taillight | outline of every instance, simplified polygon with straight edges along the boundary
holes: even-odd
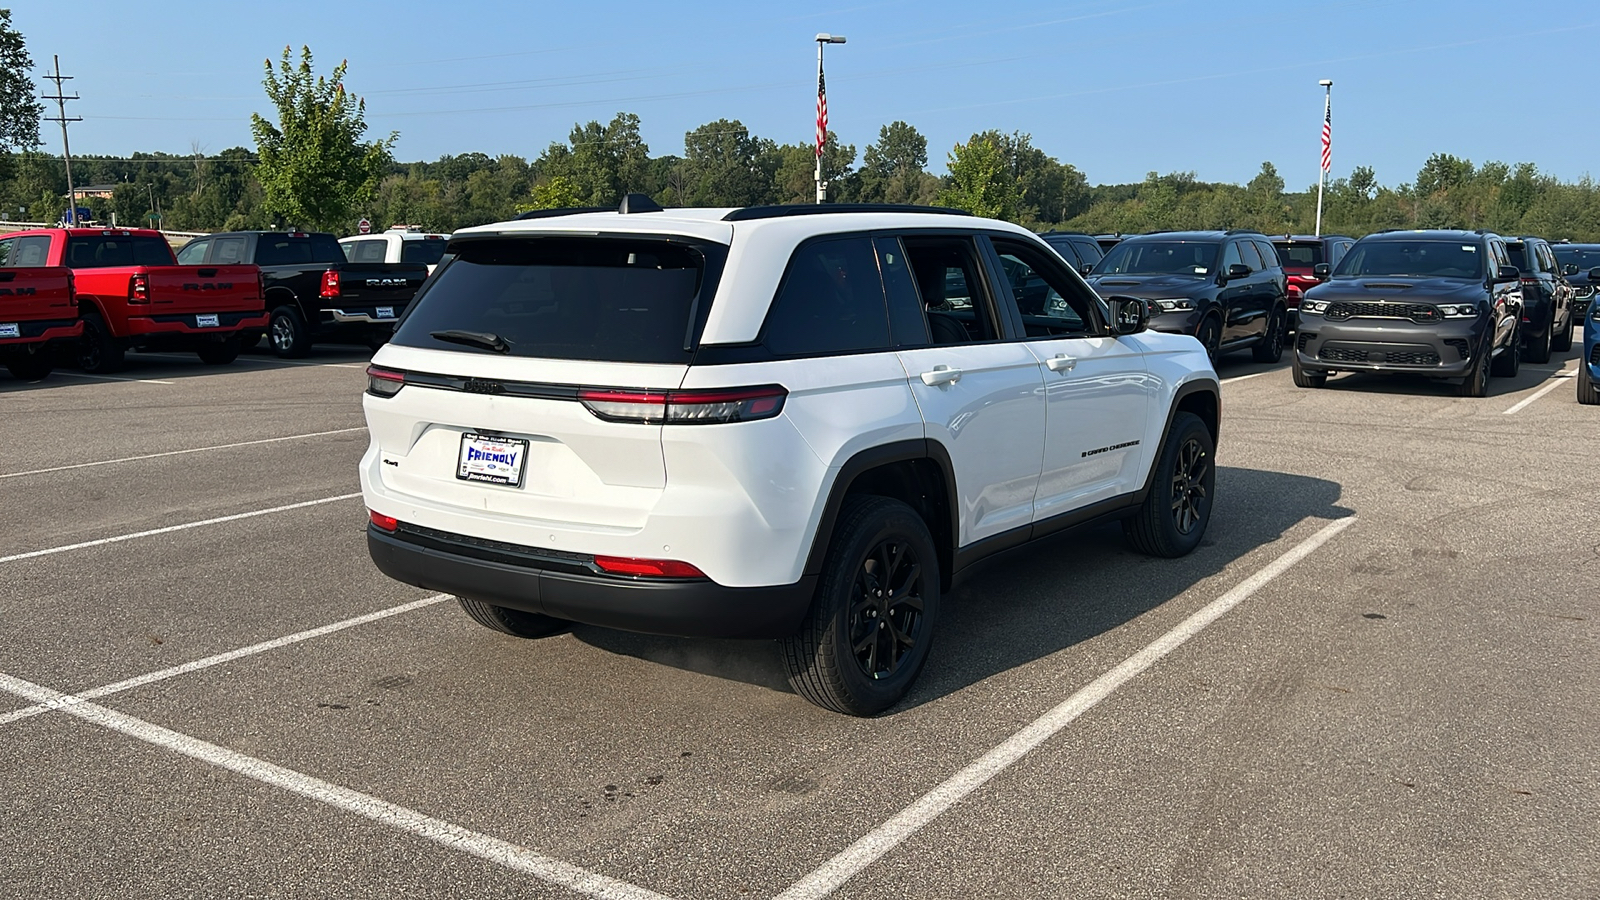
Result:
[[[380,397],[391,397],[398,393],[405,383],[405,376],[403,371],[387,369],[374,365],[368,365],[366,372],[369,379],[367,392]]]
[[[320,297],[325,298],[337,298],[341,296],[341,286],[340,273],[336,270],[331,269],[324,272],[321,282]]]
[[[1522,277],[1519,282],[1524,286],[1537,286],[1539,283],[1538,279],[1533,277]]]
[[[688,563],[674,560],[662,560],[600,556],[596,556],[593,561],[596,567],[609,574],[649,577],[688,578],[703,578],[707,577],[698,568]]]
[[[369,515],[371,523],[381,530],[392,533],[397,530],[399,522],[396,518],[378,513],[369,509]]]
[[[149,279],[147,274],[143,273],[131,275],[129,288],[128,303],[137,304],[149,303]]]
[[[586,389],[578,391],[578,398],[591,413],[605,421],[653,424],[718,424],[756,420],[774,417],[781,413],[787,394],[786,388],[775,385],[746,388],[672,391],[631,391]]]

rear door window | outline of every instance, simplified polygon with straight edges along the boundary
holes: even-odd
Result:
[[[1077,249],[1071,241],[1063,239],[1047,241],[1051,247],[1058,252],[1067,263],[1075,268],[1082,265],[1083,261]]]
[[[949,344],[996,341],[1004,337],[993,302],[988,293],[975,243],[971,238],[924,237],[907,235],[903,241],[926,313],[931,339],[934,344]]]
[[[460,241],[450,248],[456,259],[437,272],[431,287],[417,298],[391,341],[397,345],[493,354],[498,352],[480,344],[438,337],[448,332],[493,336],[503,342],[508,356],[646,363],[689,363],[727,251],[722,245],[641,238],[496,237]]]
[[[67,258],[69,267],[78,269],[143,266],[167,266],[175,264],[170,246],[164,238],[144,235],[102,235],[69,237]]]
[[[890,343],[885,295],[871,238],[862,236],[808,241],[795,250],[765,322],[763,343],[776,355],[783,357],[819,355],[887,350]]]
[[[229,265],[242,264],[246,262],[247,247],[247,237],[242,235],[218,238],[214,240],[214,247],[210,260],[213,265]]]
[[[1254,272],[1261,270],[1266,267],[1253,241],[1239,241],[1238,245],[1243,263]]]
[[[384,263],[387,250],[387,239],[371,239],[351,242],[342,246],[353,249],[348,255],[348,261],[355,263]]]
[[[255,263],[263,266],[332,263],[347,261],[336,239],[330,234],[267,233],[259,236]]]
[[[51,241],[49,236],[39,235],[9,239],[3,242],[5,249],[3,260],[0,265],[11,267],[44,267],[49,256]]]
[[[179,265],[199,265],[204,261],[209,242],[203,239],[192,241],[186,245],[177,253],[176,260]]]

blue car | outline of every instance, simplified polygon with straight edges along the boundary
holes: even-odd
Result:
[[[1580,404],[1591,405],[1600,404],[1600,303],[1590,303],[1584,325],[1584,336],[1582,356],[1579,361],[1577,384],[1577,397]]]

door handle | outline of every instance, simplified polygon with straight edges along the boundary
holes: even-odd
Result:
[[[961,370],[944,365],[936,365],[933,370],[921,373],[920,377],[924,384],[932,386],[957,383],[961,376]]]
[[[1074,368],[1078,360],[1064,354],[1059,354],[1046,361],[1046,365],[1051,371],[1058,372],[1070,371]]]

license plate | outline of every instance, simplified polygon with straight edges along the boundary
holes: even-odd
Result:
[[[378,307],[376,310],[376,317],[380,319],[391,319],[395,318],[394,307]]]
[[[203,314],[195,316],[196,327],[220,327],[219,314]]]
[[[464,433],[462,438],[457,471],[457,479],[518,487],[522,484],[529,441],[470,433]]]
[[[19,323],[5,323],[0,325],[0,338],[15,338],[20,337],[20,327]]]

